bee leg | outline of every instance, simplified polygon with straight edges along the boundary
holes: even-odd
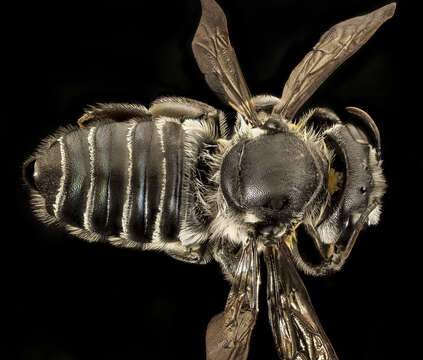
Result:
[[[306,227],[307,231],[313,239],[316,247],[320,254],[322,262],[318,264],[311,264],[304,259],[299,250],[297,240],[290,242],[290,249],[296,264],[304,273],[315,276],[325,276],[337,272],[342,268],[350,254],[351,251],[355,243],[356,236],[349,238],[345,245],[340,245],[335,243],[331,244],[325,244],[318,240],[319,239],[314,229],[310,227]]]
[[[315,116],[321,119],[331,121],[329,122],[336,123],[341,123],[341,121],[337,114],[332,110],[328,108],[318,107],[313,109],[312,108],[312,112],[311,116]]]
[[[219,264],[225,277],[229,282],[233,283],[234,276],[240,257],[240,250],[239,246],[232,245],[227,241],[221,239],[214,247],[212,250],[212,256]]]
[[[106,104],[99,104],[95,106],[90,107],[86,109],[83,115],[76,121],[80,128],[82,128],[87,126],[94,121],[96,122],[99,121],[122,122],[132,119],[135,119],[141,121],[147,121],[151,120],[151,115],[148,110],[148,109],[141,105],[122,103],[108,103]]]
[[[302,116],[298,122],[300,124],[304,124],[310,122],[314,122],[317,128],[321,128],[326,129],[336,124],[340,124],[342,123],[340,119],[336,113],[332,110],[328,108],[321,107],[317,107],[310,110]]]
[[[221,137],[226,137],[227,133],[227,126],[224,114],[222,111],[216,109],[211,106],[199,101],[182,97],[162,97],[155,100],[151,105],[149,109],[150,113],[155,117],[163,116],[175,118],[182,122],[188,119],[193,120],[206,120],[214,123],[216,127],[218,135]]]
[[[171,117],[179,119],[182,121],[186,119],[202,119],[206,118],[211,119],[216,119],[218,115],[218,111],[213,107],[199,101],[182,97],[162,97],[153,101],[149,109],[149,110],[154,117],[163,116]]]
[[[211,257],[208,252],[207,248],[205,244],[194,247],[190,247],[188,248],[184,246],[180,246],[179,248],[174,248],[167,250],[165,250],[167,254],[177,260],[189,263],[201,264],[205,264],[209,262]]]
[[[290,249],[297,267],[302,270],[305,274],[309,275],[318,276],[325,276],[340,270],[340,268],[337,264],[335,257],[334,248],[333,244],[328,245],[324,244],[324,249],[321,245],[318,248],[320,255],[323,261],[319,264],[311,264],[304,259],[300,253],[298,247],[297,240],[290,242]]]

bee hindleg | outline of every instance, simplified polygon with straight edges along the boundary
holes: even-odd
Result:
[[[105,104],[99,104],[95,106],[90,107],[84,111],[84,114],[76,121],[80,128],[86,127],[91,122],[103,121],[122,122],[132,119],[142,121],[146,121],[151,119],[151,115],[148,110],[148,109],[141,105],[132,104],[124,103],[109,103]]]
[[[209,119],[215,121],[218,119],[218,110],[217,110],[211,106],[196,100],[182,97],[162,97],[153,101],[149,109],[149,110],[154,117],[163,116],[176,118],[182,121],[186,119]]]
[[[214,108],[211,106],[199,101],[182,97],[162,97],[155,100],[151,105],[149,109],[150,113],[155,117],[163,116],[175,118],[182,122],[187,119],[196,120],[205,120],[214,123],[216,127],[217,133],[220,137],[227,137],[228,131],[225,116],[223,112]]]

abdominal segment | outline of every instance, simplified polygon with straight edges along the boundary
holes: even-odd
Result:
[[[156,121],[141,121],[134,119],[124,122],[99,123],[90,127],[79,129],[73,128],[62,131],[56,138],[47,140],[35,156],[33,202],[40,218],[47,222],[57,222],[64,225],[75,234],[90,240],[116,238],[142,244],[151,242],[155,239],[167,242],[177,242],[180,224],[184,156],[183,149],[184,133],[180,124],[169,118],[161,118]]]

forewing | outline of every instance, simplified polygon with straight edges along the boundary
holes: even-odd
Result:
[[[206,80],[209,86],[221,99],[243,115],[245,119],[253,124],[258,124],[256,113],[251,99],[251,95],[240,68],[235,52],[230,43],[226,18],[222,10],[214,0],[201,0],[202,8],[202,14],[200,22],[192,43],[193,52],[198,65]]]
[[[252,332],[254,328],[258,312],[259,268],[259,263],[255,239],[251,239],[248,244],[243,247],[239,263],[235,274],[234,279],[223,314],[219,314],[212,319],[209,324],[206,337],[207,360],[243,360],[247,358],[249,350],[249,345]]]
[[[340,23],[332,27],[321,37],[319,41],[314,47],[303,59],[291,73],[284,87],[281,99],[279,104],[275,106],[273,113],[280,114],[288,119],[292,119],[298,110],[304,103],[315,91],[330,75],[341,64],[358,50],[361,46],[367,42],[370,38],[384,22],[393,16],[397,4],[391,3],[376,10],[368,14],[350,19]]]
[[[267,282],[269,318],[275,342],[280,358],[286,360],[338,360],[334,350],[321,325],[314,310],[306,289],[297,271],[289,250],[284,242],[280,244],[266,247],[264,251],[268,277]]]

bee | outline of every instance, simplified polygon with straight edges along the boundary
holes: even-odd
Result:
[[[380,134],[376,124],[367,112],[354,107],[345,108],[356,121],[343,121],[329,108],[314,108],[297,118],[298,110],[333,71],[362,46],[395,11],[394,2],[368,14],[350,19],[331,27],[291,73],[279,98],[269,95],[252,96],[241,71],[235,52],[230,43],[226,18],[222,10],[214,0],[201,0],[202,16],[192,43],[193,52],[198,65],[212,91],[237,112],[235,124],[231,130],[224,112],[200,101],[179,97],[163,97],[153,101],[149,108],[132,104],[99,104],[86,110],[75,126],[65,127],[45,139],[23,165],[23,176],[28,187],[35,215],[45,224],[56,224],[76,236],[91,242],[107,242],[117,246],[162,252],[187,263],[205,264],[213,260],[219,263],[231,287],[224,311],[211,319],[206,332],[206,353],[209,360],[246,359],[259,308],[260,260],[265,260],[269,318],[277,351],[281,359],[338,359],[335,351],[320,323],[298,271],[315,276],[323,276],[340,270],[349,256],[360,232],[365,226],[377,224],[381,213],[381,203],[386,187],[382,167]],[[298,244],[297,231],[301,228],[311,238],[321,258],[318,264],[308,262]]]

